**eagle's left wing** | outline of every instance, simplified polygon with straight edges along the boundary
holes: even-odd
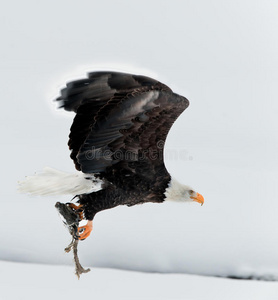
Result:
[[[96,87],[93,83],[88,85],[90,92],[90,97],[85,97],[86,93],[81,93],[75,100],[79,106],[73,105],[74,102],[69,102],[76,110],[77,114],[72,125],[69,144],[72,150],[71,157],[75,160],[76,166],[85,173],[98,173],[105,172],[107,168],[119,163],[123,169],[140,166],[140,170],[144,171],[144,165],[152,173],[150,168],[163,164],[163,150],[166,137],[172,125],[178,116],[188,107],[189,103],[187,99],[172,92],[170,88],[155,80],[147,77],[120,73],[100,73],[94,73],[94,80],[99,83]],[[97,90],[97,96],[92,92]],[[74,91],[70,92],[75,95]],[[64,99],[66,99],[64,91]]]

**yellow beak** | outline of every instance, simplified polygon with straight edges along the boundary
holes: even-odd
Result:
[[[195,201],[201,204],[201,207],[204,203],[204,198],[201,194],[197,193],[196,192],[196,197],[191,196],[190,198],[194,200],[192,201]]]

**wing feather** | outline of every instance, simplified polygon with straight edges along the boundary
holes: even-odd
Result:
[[[143,170],[142,162],[145,160],[146,169],[153,167],[163,164],[163,146],[168,133],[175,120],[189,106],[189,101],[185,98],[173,93],[169,87],[153,79],[143,76],[113,72],[95,72],[89,74],[89,78],[68,83],[66,88],[61,91],[61,95],[57,100],[64,109],[75,111],[76,115],[70,131],[69,147],[72,151],[71,156],[75,163],[76,168],[86,173],[100,173],[117,163],[121,163],[123,168],[129,168],[141,158],[140,169]]]

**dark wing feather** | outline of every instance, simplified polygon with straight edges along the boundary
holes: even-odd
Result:
[[[69,146],[72,151],[71,156],[75,163],[77,169],[87,173],[94,173],[103,172],[109,167],[117,163],[121,163],[123,168],[129,168],[136,161],[141,160],[140,167],[136,172],[143,171],[144,167],[149,168],[163,164],[163,146],[169,130],[176,119],[189,104],[187,99],[174,93],[165,85],[153,79],[147,77],[121,73],[109,72],[97,72],[89,74],[88,79],[67,84],[67,89],[62,90],[62,96],[57,99],[66,110],[73,110],[77,113],[71,128]]]
[[[115,72],[107,72],[103,71],[101,72],[93,72],[88,74],[88,78],[67,83],[67,87],[61,90],[61,96],[56,99],[61,107],[68,111],[73,111],[77,113],[78,108],[86,103],[99,102],[96,106],[102,106],[118,92],[127,93],[135,89],[143,87],[151,87],[159,84],[161,88],[171,91],[167,86],[151,78],[144,76]],[[92,112],[93,116],[96,112]]]

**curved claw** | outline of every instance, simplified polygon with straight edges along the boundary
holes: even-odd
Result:
[[[83,226],[79,226],[73,236],[75,240],[76,239],[81,240],[85,240],[90,234],[92,230],[93,226],[92,225],[92,221],[90,220]],[[79,223],[84,223],[85,219],[84,220],[83,208],[83,204],[77,205],[73,203],[67,203],[67,204],[78,216],[80,220]]]
[[[84,206],[82,204],[78,205],[76,205],[73,203],[66,203],[69,207],[77,213],[81,221],[82,220],[84,219],[83,211],[82,207]]]
[[[86,225],[84,226],[82,226],[78,227],[78,234],[79,234],[78,238],[79,240],[83,240],[87,238],[90,234],[93,228],[92,221],[88,221]]]

